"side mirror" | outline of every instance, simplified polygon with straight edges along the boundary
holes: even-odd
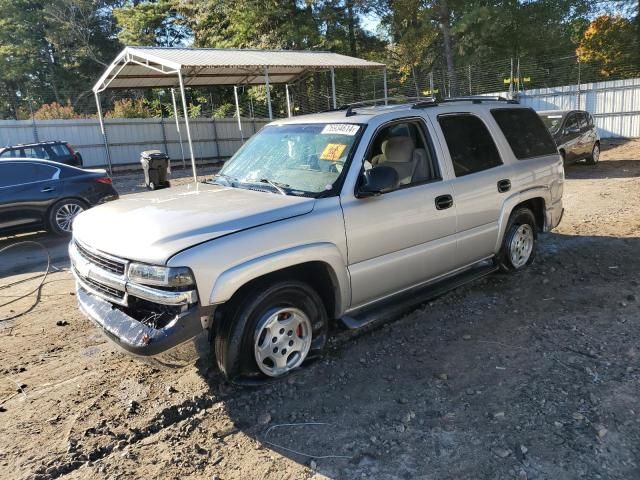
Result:
[[[565,134],[573,134],[580,133],[580,128],[576,127],[572,127],[565,130]]]
[[[361,180],[360,186],[357,193],[357,198],[365,198],[379,195],[393,190],[397,188],[399,184],[399,177],[397,171],[391,167],[383,166],[378,166],[364,171]]]

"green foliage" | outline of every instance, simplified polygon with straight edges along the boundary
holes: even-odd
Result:
[[[126,2],[124,6],[114,9],[113,14],[119,28],[118,39],[125,45],[160,46],[173,46],[180,45],[188,35],[188,31],[181,24],[182,19],[175,11],[173,0],[138,1],[134,0]]]
[[[235,116],[235,108],[234,104],[230,103],[225,103],[217,107],[213,112],[213,117],[218,118],[226,118]]]
[[[36,106],[51,102],[66,103],[69,99],[73,103],[90,95],[89,87],[95,79],[96,73],[109,63],[120,47],[114,39],[115,29],[110,10],[118,0],[50,0],[46,2],[37,2],[30,0],[0,0],[0,65],[0,117],[16,117],[19,111],[26,109],[23,100],[27,95]]]
[[[619,65],[638,65],[637,47],[640,31],[637,2],[593,2],[589,0],[269,0],[51,0],[42,3],[31,0],[0,0],[0,118],[28,117],[46,103],[42,115],[52,115],[91,114],[95,111],[91,87],[102,70],[109,64],[124,44],[165,46],[190,45],[198,47],[299,49],[326,50],[386,62],[395,81],[408,85],[427,76],[430,70],[447,71],[450,88],[455,94],[457,79],[464,82],[467,65],[477,65],[478,75],[493,75],[491,81],[500,85],[509,74],[509,58],[526,57],[534,83],[545,74],[557,83],[576,81],[575,66],[554,64],[550,59],[577,54],[584,65],[581,73],[608,77],[637,74],[637,68],[620,69]],[[232,89],[210,90],[203,96],[194,88],[188,109],[190,116],[231,114],[235,111]],[[304,111],[329,107],[327,82],[321,73],[311,73],[308,85],[299,89],[296,107]],[[150,96],[143,100],[117,103],[109,114],[119,116],[156,116],[172,114],[171,102],[165,97],[162,104]],[[261,87],[252,87],[242,91],[243,114],[263,113],[266,91]],[[337,76],[338,88],[364,95],[357,72]],[[282,88],[271,89],[275,112],[282,112],[284,103]],[[375,16],[381,20],[376,35],[362,27]],[[609,15],[593,18],[602,8],[622,12],[624,16]],[[304,97],[318,96],[317,105]],[[445,79],[437,80],[444,90]]]

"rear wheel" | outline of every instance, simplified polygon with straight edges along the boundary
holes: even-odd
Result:
[[[75,199],[62,199],[52,206],[49,212],[49,219],[48,217],[49,229],[55,234],[64,236],[66,235],[70,235],[72,231],[72,223],[76,216],[87,209],[87,205],[82,201]]]
[[[214,349],[218,365],[228,379],[259,377],[281,377],[296,369],[308,358],[321,352],[326,342],[328,325],[326,309],[319,295],[308,285],[298,280],[277,282],[271,285],[258,285],[243,295],[234,299],[226,309],[216,334]]]
[[[586,158],[586,164],[591,165],[595,165],[599,162],[600,152],[600,147],[599,143],[595,143],[592,149],[591,155],[590,156]]]
[[[503,240],[502,246],[498,256],[498,262],[500,269],[504,272],[509,272],[521,269],[533,262],[536,252],[536,248],[537,234],[535,216],[531,210],[523,207],[516,210],[511,214]]]

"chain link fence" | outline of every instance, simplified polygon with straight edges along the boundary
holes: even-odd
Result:
[[[488,62],[460,65],[450,70],[443,66],[416,66],[407,71],[388,66],[386,80],[389,97],[407,97],[430,96],[437,98],[505,92],[512,97],[526,90],[640,77],[640,49],[635,45],[630,45],[622,51],[579,57],[573,52],[547,57],[514,57]],[[92,118],[97,115],[92,91],[30,91],[26,89],[7,96],[4,117],[16,119]],[[330,71],[311,72],[291,85],[272,85],[270,92],[273,118],[305,114],[329,110],[334,107]],[[106,91],[102,96],[102,106],[107,118],[172,118],[174,114],[170,89]],[[335,73],[336,106],[384,97],[384,72],[359,70],[341,71]],[[188,88],[186,92],[190,118],[236,118],[234,88],[227,87]],[[237,89],[241,118],[268,118],[266,87],[238,85]],[[53,102],[59,102],[57,108],[46,107]],[[179,117],[184,115],[178,100]]]

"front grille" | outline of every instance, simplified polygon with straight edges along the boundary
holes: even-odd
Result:
[[[109,286],[105,285],[94,280],[90,278],[83,278],[83,281],[96,290],[102,293],[107,296],[111,297],[118,300],[123,300],[125,293],[119,290]]]
[[[75,245],[78,252],[83,258],[89,262],[97,265],[103,269],[122,276],[125,271],[125,263],[91,252],[77,242],[76,241]]]

